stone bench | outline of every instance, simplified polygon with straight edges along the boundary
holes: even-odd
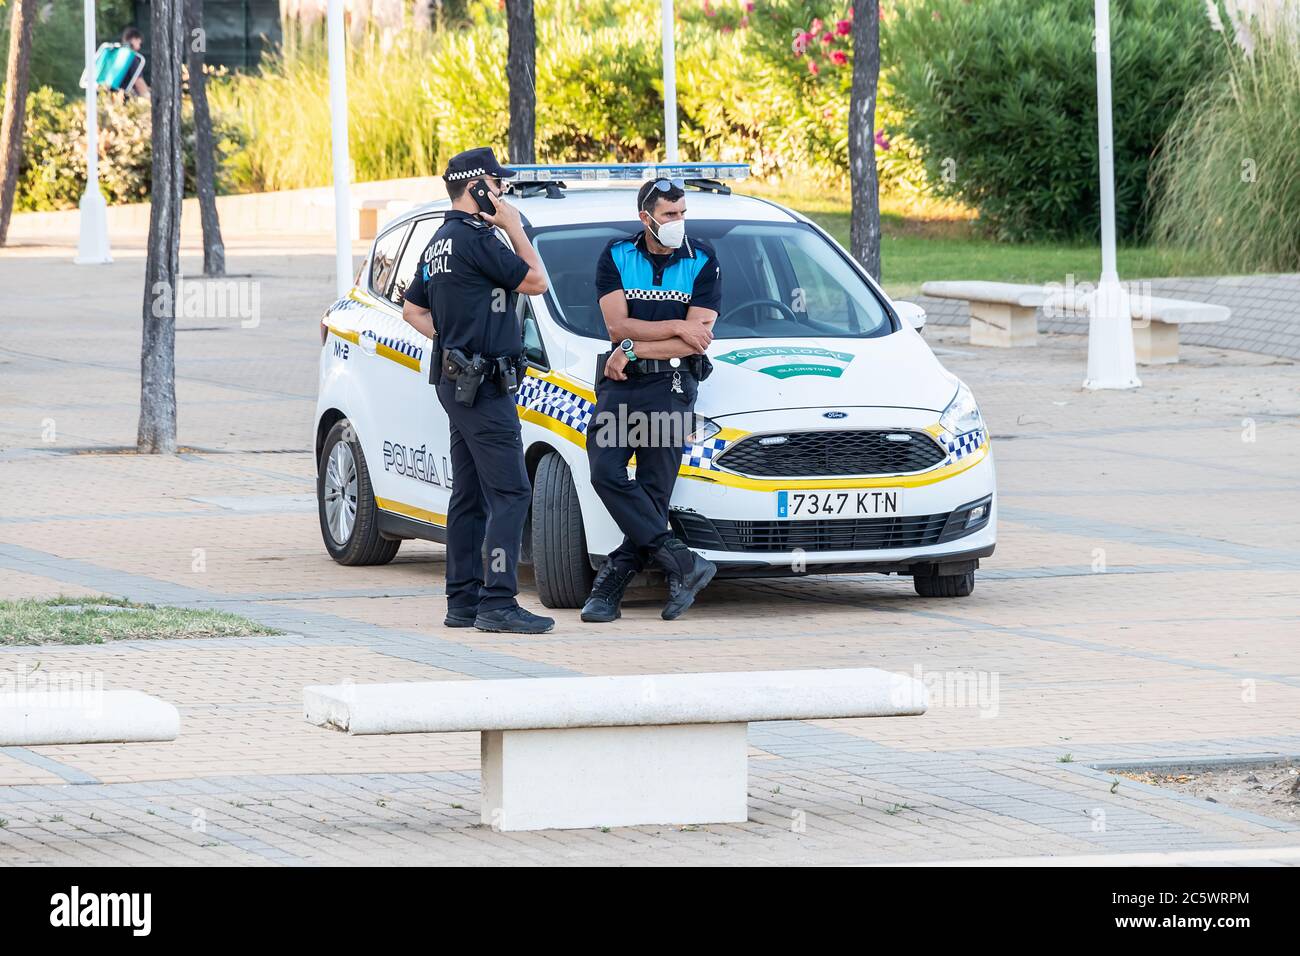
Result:
[[[171,704],[136,690],[73,690],[0,691],[0,746],[30,746],[123,742],[172,741],[179,735],[179,713]]]
[[[968,301],[971,314],[970,342],[975,345],[1002,347],[1032,346],[1036,344],[1038,310],[1088,315],[1092,293],[1068,288],[982,281],[945,281],[923,283],[922,293],[932,297]],[[1130,294],[1130,301],[1136,360],[1143,364],[1167,364],[1178,362],[1178,326],[1183,324],[1227,321],[1232,312],[1227,307],[1191,301]]]
[[[502,830],[735,822],[747,820],[747,724],[752,721],[796,720],[917,715],[926,711],[925,687],[916,679],[875,669],[818,670],[428,682],[307,687],[304,692],[305,717],[311,723],[356,734],[479,732],[482,763],[482,822]]]

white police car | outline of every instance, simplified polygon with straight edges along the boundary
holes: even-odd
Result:
[[[542,602],[549,607],[581,607],[595,567],[623,538],[589,484],[584,440],[593,408],[596,356],[610,348],[594,291],[595,263],[608,239],[637,230],[635,188],[649,177],[683,178],[699,188],[688,190],[687,234],[709,239],[719,256],[725,294],[709,353],[716,371],[700,388],[696,412],[704,418],[684,450],[669,521],[678,536],[732,577],[868,571],[909,575],[922,596],[964,596],[971,592],[979,559],[993,553],[996,534],[995,470],[987,428],[970,390],[942,366],[918,333],[925,314],[913,303],[893,303],[834,241],[805,217],[769,201],[729,193],[727,183],[748,173],[738,164],[519,167],[512,197],[548,272],[549,292],[519,299],[519,318],[529,370],[517,397],[534,504],[524,544]],[[402,293],[449,204],[443,200],[408,211],[379,234],[351,292],[328,309],[322,320],[316,436],[320,522],[325,545],[337,562],[350,565],[387,563],[407,537],[443,540],[450,483],[447,419],[427,379],[431,343],[401,319]]]

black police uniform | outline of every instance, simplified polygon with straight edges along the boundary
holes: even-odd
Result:
[[[625,572],[643,570],[652,554],[672,538],[668,525],[669,503],[684,451],[680,445],[643,446],[611,445],[598,440],[602,422],[622,419],[629,413],[673,412],[688,420],[694,411],[699,379],[707,373],[708,359],[701,355],[684,358],[679,367],[646,372],[647,361],[628,362],[626,381],[607,380],[599,372],[593,421],[596,434],[589,433],[587,447],[592,485],[626,538],[609,557],[609,566]],[[644,231],[609,242],[598,261],[595,287],[598,298],[622,288],[630,318],[652,321],[684,319],[691,305],[717,311],[721,302],[721,279],[716,254],[708,243],[687,237],[682,246],[667,255],[653,255],[646,249]],[[635,481],[628,478],[627,468],[633,453],[636,459]],[[668,365],[666,359],[654,363],[655,368]]]
[[[465,212],[451,210],[427,247],[414,280],[406,290],[405,300],[431,311],[442,361],[453,351],[489,360],[489,369],[470,407],[456,401],[456,382],[444,373],[436,391],[450,421],[450,456],[453,478],[447,523],[447,591],[449,616],[474,617],[476,613],[516,606],[518,559],[532,491],[525,464],[515,398],[498,372],[497,358],[519,370],[522,341],[515,313],[513,292],[529,272],[528,264],[504,245],[492,226]],[[475,176],[512,174],[480,169]]]

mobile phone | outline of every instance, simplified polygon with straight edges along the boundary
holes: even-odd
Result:
[[[480,211],[489,215],[494,215],[497,210],[490,191],[485,183],[479,181],[470,187],[469,191]]]

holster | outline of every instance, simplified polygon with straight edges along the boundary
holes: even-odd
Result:
[[[455,383],[454,399],[457,403],[467,407],[473,407],[479,388],[491,368],[491,363],[480,355],[469,356],[460,349],[450,349],[443,352],[442,374]]]

